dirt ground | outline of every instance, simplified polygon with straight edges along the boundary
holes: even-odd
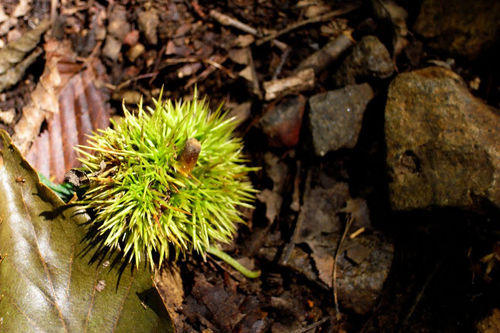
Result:
[[[498,63],[491,66],[494,53],[487,51],[473,59],[430,47],[428,40],[411,32],[422,5],[408,1],[398,1],[396,14],[377,0],[364,2],[280,1],[137,1],[133,0],[91,1],[3,0],[4,20],[0,21],[0,37],[4,47],[31,30],[47,17],[53,21],[40,43],[44,48],[15,83],[7,86],[1,94],[0,109],[6,117],[8,109],[12,119],[2,118],[0,127],[15,136],[18,123],[39,82],[49,82],[63,116],[66,103],[76,116],[99,110],[99,121],[92,125],[102,128],[122,115],[122,100],[132,110],[143,95],[144,102],[158,97],[161,89],[168,99],[190,98],[196,89],[215,108],[221,103],[242,121],[236,132],[243,137],[250,164],[262,169],[249,177],[260,192],[253,211],[244,211],[249,224],[240,226],[235,244],[223,248],[247,266],[260,269],[263,273],[259,279],[247,279],[218,260],[192,256],[178,263],[177,282],[183,290],[167,304],[178,332],[461,332],[474,331],[477,324],[499,306],[500,282],[496,265],[500,259],[498,207],[484,203],[479,209],[439,208],[429,210],[393,211],[389,199],[384,132],[384,112],[389,84],[397,74],[432,65],[452,67],[472,88],[477,77],[481,83],[472,93],[496,108],[500,100]],[[313,152],[306,122],[308,111],[306,100],[318,94],[363,82],[369,82],[374,96],[368,104],[355,145],[319,156]],[[348,56],[350,47],[368,35],[376,36],[387,50],[391,67],[390,74],[364,75],[353,74],[352,82],[336,79],[335,73]],[[354,276],[360,284],[348,289],[350,267],[362,266],[348,255],[341,239],[353,216],[365,216],[371,225],[368,240],[381,255],[374,257],[383,267],[369,267]],[[334,214],[341,228],[321,233],[322,241],[335,238],[331,258],[339,262],[340,268],[320,259],[320,245],[304,234],[297,235],[309,222],[306,213],[320,209],[306,202],[319,203],[325,195],[336,203],[325,214]],[[44,164],[37,149],[44,144],[35,142],[26,152],[41,173],[58,182],[69,168],[77,166],[76,156],[49,156]],[[52,59],[63,80],[58,86],[43,74]],[[84,83],[93,87],[85,101],[67,102],[64,95],[81,93]],[[293,112],[282,120],[269,117],[274,110],[287,107]],[[326,55],[317,54],[327,43],[343,38],[343,44],[335,44]],[[83,138],[62,131],[62,140],[78,144]],[[314,53],[312,72],[301,72],[305,61]],[[40,133],[52,128],[46,116],[38,127]],[[63,159],[63,170],[54,170],[49,160]],[[334,269],[340,271],[338,281],[321,275]],[[168,284],[173,280],[160,274],[157,278]],[[363,204],[346,209],[346,202]],[[320,199],[318,188],[328,189]],[[364,289],[369,283],[381,286]],[[335,186],[348,183],[346,190]]]

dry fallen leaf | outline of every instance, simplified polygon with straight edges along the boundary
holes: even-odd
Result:
[[[185,296],[179,267],[173,263],[169,263],[169,265],[163,265],[160,270],[156,270],[154,278],[154,284],[163,301],[166,308],[176,327],[180,327],[181,323],[179,322],[181,319],[178,312],[182,305]]]
[[[46,19],[39,24],[36,28],[28,32],[20,39],[10,43],[2,49],[0,51],[0,74],[4,74],[6,72],[14,66],[19,63],[25,58],[26,54],[35,48],[38,44],[43,33],[48,29],[50,25],[50,21]]]
[[[32,95],[32,100],[23,110],[23,116],[16,126],[14,140],[22,149],[23,154],[27,154],[27,158],[33,166],[48,178],[61,183],[64,179],[64,173],[74,167],[78,166],[77,155],[74,146],[86,143],[86,135],[100,128],[105,128],[109,126],[109,109],[107,105],[108,95],[99,88],[100,81],[107,81],[104,67],[97,59],[93,59],[83,71],[79,72],[82,68],[82,64],[77,63],[74,55],[69,45],[52,40],[46,43],[47,58],[46,67],[38,85]],[[47,120],[47,128],[39,136],[40,126]]]

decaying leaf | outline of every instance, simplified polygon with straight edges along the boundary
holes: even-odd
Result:
[[[35,170],[23,159],[18,150],[12,143],[5,131],[0,131],[0,234],[0,297],[1,330],[7,332],[131,332],[173,332],[172,323],[151,280],[148,270],[132,270],[123,265],[117,257],[110,257],[108,261],[91,260],[98,255],[98,250],[85,238],[87,217],[76,208],[67,206],[51,191],[40,183]]]
[[[31,53],[31,54],[18,64],[0,76],[0,92],[4,91],[4,90],[8,89],[16,84],[23,78],[26,71],[36,60],[42,52],[42,48],[38,48]]]
[[[32,100],[23,110],[23,116],[16,126],[15,142],[22,146],[21,152],[27,155],[28,161],[45,176],[58,182],[63,182],[65,172],[74,167],[78,167],[77,154],[73,148],[77,145],[86,143],[87,135],[96,130],[108,127],[110,110],[107,101],[110,97],[99,86],[99,82],[105,82],[107,78],[104,67],[95,57],[81,73],[82,65],[76,62],[75,57],[69,45],[50,40],[46,45],[47,55],[47,61],[45,70],[32,96]],[[47,119],[47,129],[39,135],[40,125]],[[29,148],[31,141],[33,145]]]
[[[26,57],[27,53],[33,50],[38,44],[43,33],[48,29],[50,25],[50,21],[47,19],[45,19],[34,29],[28,32],[20,39],[8,44],[7,46],[0,50],[0,75],[5,73],[14,66],[22,61]]]
[[[69,80],[70,76],[80,69],[82,65],[73,65],[70,49],[66,44],[62,44],[54,40],[47,42],[44,46],[46,53],[46,62],[44,71],[36,87],[31,96],[31,100],[23,109],[23,114],[21,118],[14,128],[15,134],[12,139],[23,155],[27,153],[31,144],[39,133],[43,121],[58,113],[58,96],[61,90]]]
[[[27,56],[38,44],[41,36],[48,28],[50,24],[49,20],[44,20],[34,29],[25,34],[23,37],[9,44],[4,48],[0,50],[0,92],[1,92],[11,87],[20,81],[24,75],[26,70],[31,66],[42,52],[43,51],[39,48]]]
[[[160,269],[156,271],[154,278],[154,284],[160,295],[166,308],[174,323],[175,327],[181,327],[181,318],[178,312],[181,307],[184,300],[184,291],[179,267],[174,264],[176,263],[169,263],[168,266],[164,265]]]
[[[78,145],[86,144],[87,136],[98,129],[103,129],[109,126],[110,109],[106,102],[110,96],[97,87],[96,83],[99,70],[103,65],[96,59],[91,65],[82,72],[72,77],[58,96],[59,113],[55,114],[47,121],[48,129],[36,138],[27,156],[28,161],[32,162],[35,168],[58,183],[62,182],[65,174],[69,169],[79,166],[78,157],[74,147]],[[102,80],[106,78],[101,75]]]
[[[266,217],[270,223],[274,222],[275,218],[279,215],[283,200],[281,195],[273,191],[265,189],[256,195],[259,201],[266,204]]]

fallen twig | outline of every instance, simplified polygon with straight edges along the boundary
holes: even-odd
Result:
[[[209,14],[212,17],[217,20],[220,24],[233,27],[257,37],[261,37],[256,29],[242,22],[227,15],[221,13],[215,10],[211,10]],[[272,44],[277,47],[284,52],[289,48],[287,44],[277,40],[272,40]]]
[[[330,63],[334,61],[345,51],[355,44],[355,42],[351,36],[351,30],[347,30],[336,38],[329,42],[321,49],[311,55],[299,64],[299,65],[294,72],[298,72],[306,68],[312,68],[316,75],[320,73],[326,69]]]
[[[275,71],[273,75],[272,80],[276,80],[281,72],[282,69],[288,57],[291,52],[291,48],[286,49],[288,50],[283,51],[281,57],[280,62]]]
[[[188,80],[187,84],[184,87],[185,89],[191,86],[196,83],[201,79],[205,78],[206,77],[217,69],[220,69],[224,71],[229,77],[234,78],[234,74],[228,69],[222,66],[221,63],[224,63],[228,57],[229,56],[214,55],[211,59],[207,59],[207,63],[211,65],[199,74],[199,75]]]
[[[195,12],[203,19],[207,18],[206,17],[206,15],[201,8],[198,2],[199,1],[194,0],[190,2]]]
[[[258,33],[256,29],[242,22],[227,15],[221,13],[215,10],[211,10],[209,14],[212,17],[222,24],[222,25],[229,26],[236,28],[242,31],[246,32],[255,36],[258,36]]]
[[[265,100],[268,101],[287,94],[293,92],[298,92],[313,89],[315,82],[315,77],[313,69],[308,68],[299,72],[292,76],[277,80],[268,81],[263,83],[264,91],[265,89]]]
[[[211,59],[201,59],[193,57],[193,58],[168,59],[165,62],[167,66],[175,65],[183,63],[187,63],[202,62],[210,65],[225,72],[228,76],[234,79],[238,77],[238,76],[228,69],[217,62]],[[221,59],[225,60],[227,57]]]
[[[358,6],[352,5],[345,8],[332,11],[326,14],[315,17],[295,23],[281,30],[271,34],[256,41],[256,45],[259,46],[270,41],[290,32],[297,29],[310,24],[322,22],[327,21],[334,17],[346,14],[359,7]]]
[[[152,78],[156,77],[159,73],[159,71],[157,71],[155,72],[143,74],[140,75],[131,79],[127,80],[123,82],[117,86],[114,86],[110,84],[107,84],[108,87],[112,89],[111,90],[115,91],[119,91],[123,89],[127,86],[133,82],[137,81],[141,79],[148,78]]]

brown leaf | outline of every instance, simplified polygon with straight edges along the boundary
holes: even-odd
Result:
[[[179,315],[178,311],[181,307],[184,300],[184,293],[181,275],[180,274],[180,269],[173,263],[169,263],[168,266],[163,265],[161,269],[156,271],[154,278],[154,284],[163,301],[164,304],[174,323],[175,327],[179,327],[182,323],[180,322],[181,318]]]
[[[46,19],[39,24],[36,28],[28,32],[20,39],[8,44],[7,46],[0,50],[0,74],[4,74],[6,72],[11,68],[22,61],[25,57],[27,53],[34,49],[38,44],[40,40],[41,35],[48,29],[50,25],[50,21]]]
[[[266,217],[271,224],[279,214],[283,200],[280,194],[267,189],[265,189],[260,193],[256,194],[257,199],[261,202],[266,204]]]
[[[35,91],[40,87],[39,93],[47,92],[42,98],[50,105],[40,111],[43,116],[38,116],[38,126],[30,126],[36,137],[31,148],[27,154],[28,161],[45,176],[59,182],[64,181],[64,175],[69,169],[79,166],[78,157],[74,147],[81,144],[86,144],[87,135],[95,131],[109,126],[110,109],[107,105],[108,94],[98,87],[99,83],[107,80],[104,67],[97,59],[93,59],[83,71],[77,73],[82,67],[73,59],[71,51],[66,44],[47,46],[52,51],[47,54],[50,59],[50,67],[47,67],[40,81],[44,83],[38,85]],[[37,98],[42,97],[34,92],[29,106],[23,110],[23,118],[27,116],[26,111],[35,112],[40,102]],[[38,136],[38,131],[41,124],[47,118],[47,129]],[[21,120],[16,127],[16,139],[19,135]],[[59,112],[43,112],[48,108]],[[33,136],[33,132],[25,134],[25,137]],[[29,123],[30,119],[26,119],[24,124]]]
[[[57,97],[62,88],[73,73],[80,68],[69,68],[65,65],[65,61],[71,57],[67,55],[70,50],[68,44],[61,44],[55,41],[50,41],[45,44],[46,56],[47,59],[44,71],[36,87],[31,96],[31,100],[23,109],[23,114],[21,118],[14,128],[15,134],[12,139],[23,155],[27,153],[31,144],[39,133],[42,124],[44,120],[50,118],[51,115],[58,113],[58,108]],[[68,75],[70,69],[72,73]]]

